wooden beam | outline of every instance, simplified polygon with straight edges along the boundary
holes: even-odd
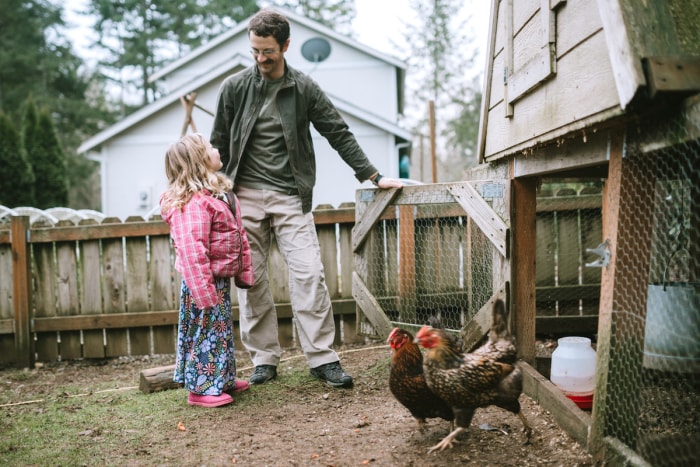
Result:
[[[415,234],[414,207],[409,205],[403,205],[399,207],[399,250],[400,254],[399,261],[400,266],[398,279],[399,301],[399,307],[401,319],[405,321],[414,321],[416,310],[416,251]]]
[[[11,222],[13,285],[13,297],[15,344],[16,366],[33,368],[35,359],[33,341],[31,333],[31,319],[32,301],[31,288],[32,278],[28,237],[29,227],[29,216],[13,216]]]
[[[353,281],[352,292],[357,304],[368,319],[380,337],[384,339],[388,338],[392,328],[390,321],[373,295],[365,285],[361,277],[355,272],[353,272]]]
[[[513,284],[511,291],[514,311],[513,315],[518,346],[518,356],[532,365],[535,361],[536,290],[536,194],[537,180],[533,178],[513,179],[511,194],[512,249],[511,264],[516,265],[511,270]]]
[[[493,68],[494,61],[496,41],[496,36],[498,29],[498,24],[499,0],[492,0],[491,5],[490,22],[489,26],[488,39],[486,71],[486,75],[484,81],[484,88],[481,101],[481,106],[478,133],[477,152],[479,165],[484,162],[484,156],[489,107],[490,99],[492,92],[493,75],[495,71]]]
[[[378,189],[374,191],[375,200],[370,205],[368,209],[360,219],[356,221],[353,231],[352,237],[353,251],[357,252],[371,230],[388,205],[393,201],[401,189],[393,188],[386,190]]]
[[[55,226],[44,228],[32,228],[29,233],[31,243],[41,243],[61,241],[89,240],[109,238],[130,237],[142,237],[148,235],[169,235],[169,226],[161,220],[150,221],[123,223],[119,222],[115,223],[103,223],[97,226],[93,225],[77,226]]]
[[[589,414],[581,409],[572,401],[565,396],[563,392],[530,365],[526,363],[520,363],[524,375],[523,392],[533,399],[544,409],[551,413],[558,425],[562,428],[583,447],[588,447],[589,430],[592,422]]]
[[[508,227],[498,214],[491,207],[471,185],[468,181],[460,184],[449,184],[448,189],[455,199],[462,207],[470,218],[475,222],[489,240],[503,256],[507,256],[507,243]]]
[[[472,351],[479,342],[489,331],[491,326],[493,307],[494,302],[498,299],[507,300],[506,295],[505,286],[494,294],[479,310],[473,317],[460,331],[461,336],[463,340],[463,348],[468,351]]]
[[[656,56],[644,58],[644,62],[649,89],[650,97],[654,97],[658,92],[673,92],[692,93],[700,91],[700,57],[694,56]]]
[[[646,299],[648,285],[649,259],[654,202],[654,179],[646,158],[624,157],[625,135],[618,132],[611,140],[609,174],[604,190],[603,203],[603,239],[608,242],[610,253],[610,263],[602,269],[597,348],[596,393],[591,434],[592,453],[601,450],[605,436],[613,435],[629,446],[636,446],[640,405]]]

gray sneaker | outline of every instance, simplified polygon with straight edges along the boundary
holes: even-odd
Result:
[[[310,369],[310,374],[315,378],[325,381],[329,386],[336,387],[353,387],[353,382],[352,377],[344,372],[338,361],[326,364]]]
[[[272,365],[259,365],[254,367],[254,371],[249,379],[250,384],[262,384],[266,382],[276,378],[277,374],[276,366]]]

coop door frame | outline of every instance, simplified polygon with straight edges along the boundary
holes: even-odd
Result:
[[[357,193],[359,201],[356,207],[356,221],[352,233],[352,245],[355,262],[353,274],[352,292],[357,305],[359,327],[362,321],[360,313],[370,322],[379,337],[386,339],[396,323],[391,321],[370,289],[366,285],[367,277],[363,277],[359,271],[367,271],[368,260],[364,250],[365,243],[375,226],[392,206],[398,209],[400,242],[414,241],[414,204],[429,192],[443,203],[457,203],[493,245],[502,263],[501,268],[494,265],[493,274],[500,276],[492,278],[492,283],[501,285],[494,288],[494,293],[470,321],[462,328],[461,333],[467,344],[478,341],[489,329],[492,305],[497,298],[506,299],[510,278],[508,274],[510,227],[473,186],[469,181],[451,183],[411,186],[399,189],[379,190],[375,189],[361,190]],[[401,270],[415,269],[414,247],[402,248]],[[400,274],[399,291],[415,290],[415,274]],[[502,185],[489,185],[504,187],[499,196],[503,196],[508,182],[504,180]]]

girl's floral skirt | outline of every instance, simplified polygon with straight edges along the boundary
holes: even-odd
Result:
[[[188,287],[183,280],[181,290],[174,381],[183,384],[186,389],[194,393],[204,395],[219,395],[234,388],[236,369],[234,349],[233,323],[230,298],[230,278],[217,278],[215,282],[218,295],[218,305],[206,310],[197,309]]]

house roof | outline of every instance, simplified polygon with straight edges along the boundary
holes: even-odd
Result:
[[[152,103],[145,106],[118,122],[83,142],[78,149],[79,154],[90,151],[175,102],[185,95],[198,89],[214,80],[220,79],[234,70],[250,66],[254,63],[249,56],[236,53],[232,58],[209,70],[203,71],[195,78]],[[406,64],[396,58],[373,49],[320,24],[286,10],[280,10],[292,21],[299,23],[311,29],[386,62],[397,68],[397,86],[399,109],[403,107],[403,86]],[[248,22],[242,22],[228,32],[220,35],[186,55],[162,68],[150,77],[148,81],[155,81],[164,77],[238,34],[246,33]],[[403,140],[410,141],[410,133],[394,123],[381,118],[333,95],[328,93],[329,98],[334,102],[338,109],[390,133]]]
[[[401,108],[403,105],[403,83],[405,76],[406,64],[398,58],[383,53],[323,25],[307,18],[285,9],[277,8],[290,20],[344,44],[390,64],[398,69],[398,79],[399,101]],[[173,61],[150,76],[149,82],[158,80],[182,66],[239,34],[246,34],[248,21],[243,21],[227,32],[220,35],[177,60]]]
[[[176,89],[167,95],[150,104],[145,106],[113,125],[83,142],[78,149],[78,153],[81,154],[92,150],[121,133],[138,124],[147,118],[177,101],[183,96],[194,91],[215,79],[219,79],[237,68],[250,66],[253,62],[249,57],[237,54],[233,59],[203,75]],[[401,139],[407,141],[411,139],[410,132],[393,123],[329,93],[329,97],[339,110],[392,134]]]

